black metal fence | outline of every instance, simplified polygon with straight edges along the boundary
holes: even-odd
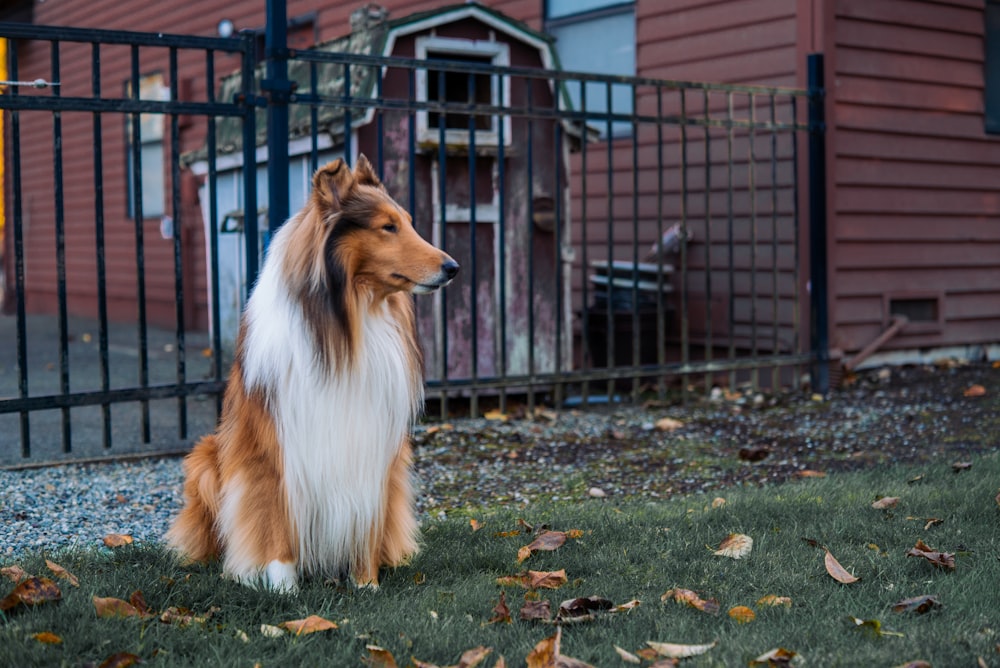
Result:
[[[239,307],[272,231],[303,198],[309,175],[323,160],[365,152],[425,237],[448,250],[464,269],[443,294],[416,300],[433,414],[508,406],[509,399],[560,406],[751,386],[798,386],[804,370],[823,371],[823,346],[807,324],[825,316],[823,303],[807,299],[810,240],[801,212],[814,192],[799,185],[817,166],[800,161],[801,145],[822,166],[820,86],[806,90],[623,78],[492,64],[482,57],[408,59],[375,53],[357,41],[304,51],[270,50],[288,59],[259,68],[252,38],[213,39],[0,25],[0,36],[10,39],[9,69],[0,102],[7,124],[5,158],[8,301],[15,312],[0,329],[15,335],[0,367],[0,458],[7,462],[181,449],[214,422]],[[162,213],[146,217],[150,191],[144,176],[163,169]],[[165,72],[158,100],[147,94],[149,71]],[[147,148],[149,134],[161,137],[162,163]],[[60,66],[70,54],[77,66],[71,79]],[[90,131],[68,136],[67,122],[82,128],[83,116]],[[24,142],[47,135],[46,147]]]

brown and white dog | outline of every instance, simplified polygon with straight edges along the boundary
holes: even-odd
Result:
[[[235,359],[226,386],[223,412],[216,432],[203,438],[185,459],[184,507],[166,535],[170,546],[189,560],[221,558],[225,574],[251,586],[294,592],[301,576],[338,577],[348,570],[357,584],[377,586],[379,567],[401,565],[417,551],[417,527],[411,485],[409,429],[423,401],[420,349],[416,340],[412,293],[430,293],[447,284],[460,269],[456,261],[418,236],[409,214],[392,199],[363,155],[353,170],[340,158],[317,170],[308,204],[277,231],[242,318]]]

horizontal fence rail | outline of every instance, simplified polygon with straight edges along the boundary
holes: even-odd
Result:
[[[291,92],[272,95],[250,39],[222,40],[0,26],[13,44],[32,43],[32,72],[18,71],[16,54],[7,78],[61,84],[45,88],[4,87],[0,102],[11,131],[7,235],[12,235],[15,327],[17,348],[12,396],[0,384],[0,419],[17,418],[4,433],[4,451],[17,433],[22,458],[34,457],[31,415],[57,416],[62,450],[48,457],[80,456],[70,432],[71,412],[101,409],[101,452],[128,448],[120,439],[162,445],[189,443],[191,405],[199,412],[194,436],[213,423],[241,308],[276,222],[268,218],[267,105],[288,105],[288,199],[292,213],[305,202],[312,172],[329,159],[367,154],[392,195],[412,213],[418,232],[456,258],[463,270],[444,292],[415,298],[431,415],[510,409],[512,401],[561,407],[746,389],[796,387],[811,363],[806,262],[810,238],[800,218],[800,150],[819,129],[808,120],[810,93],[797,89],[657,80],[495,65],[487,55],[408,58],[381,56],[336,44],[287,54]],[[115,385],[113,339],[124,321],[134,329],[132,378]],[[115,223],[132,237],[130,244],[108,243],[108,176],[128,195],[115,204]],[[90,123],[88,165],[60,127],[77,116]],[[162,212],[148,220],[147,173],[163,170]],[[96,366],[75,357],[87,318],[96,323]],[[85,48],[71,85],[58,65],[68,41]],[[53,350],[33,353],[33,328],[55,330]],[[111,405],[137,425],[139,437],[112,429]],[[106,73],[105,51],[120,47],[127,56],[115,74]],[[151,418],[149,404],[174,402],[172,414]],[[88,168],[90,186],[83,209],[77,182]],[[24,150],[44,126],[51,145]],[[162,128],[162,154],[148,148],[157,127]],[[91,385],[77,382],[77,368],[92,368]],[[153,379],[170,357],[169,380]],[[36,259],[41,243],[49,244],[49,260]],[[40,205],[39,173],[50,201]],[[143,87],[161,81],[158,97]],[[75,283],[84,274],[97,289]],[[124,411],[138,401],[137,415]]]

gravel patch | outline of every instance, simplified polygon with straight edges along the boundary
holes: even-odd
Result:
[[[937,461],[955,462],[976,453],[996,451],[1000,442],[1000,369],[985,363],[876,370],[848,379],[849,384],[826,397],[715,391],[707,398],[692,398],[687,405],[651,403],[591,410],[537,410],[531,415],[522,407],[512,407],[505,420],[480,418],[418,424],[414,430],[419,510],[427,517],[439,517],[456,509],[549,502],[600,502],[628,498],[656,499],[694,493],[707,493],[734,486],[779,483],[813,471],[824,473],[883,465]],[[64,466],[22,471],[0,471],[0,526],[0,562],[8,562],[29,551],[98,546],[108,533],[130,534],[139,542],[159,542],[181,503],[182,472],[179,458]]]

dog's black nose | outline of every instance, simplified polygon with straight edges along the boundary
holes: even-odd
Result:
[[[452,259],[450,259],[442,264],[442,270],[449,280],[453,279],[459,271],[459,264]]]

